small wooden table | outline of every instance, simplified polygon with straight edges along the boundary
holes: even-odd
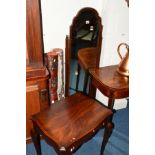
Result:
[[[102,93],[109,98],[108,101],[108,107],[111,109],[113,109],[114,104],[114,100],[117,99],[127,98],[129,95],[129,77],[123,76],[119,74],[116,70],[118,66],[119,65],[111,65],[113,66],[109,66],[98,68],[94,68],[89,70],[90,76],[91,76],[90,89],[90,95],[94,97],[96,92],[95,87],[99,89],[101,92]]]

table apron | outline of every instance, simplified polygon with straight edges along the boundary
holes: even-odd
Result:
[[[129,97],[129,89],[117,89],[111,88],[107,86],[102,84],[98,81],[97,81],[92,78],[92,84],[98,89],[100,89],[98,90],[102,92],[100,93],[102,93],[109,98],[116,99],[120,99]]]

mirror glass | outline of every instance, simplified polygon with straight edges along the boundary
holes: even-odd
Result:
[[[92,8],[87,8],[82,8],[73,19],[72,24],[70,27],[70,33],[68,37],[66,39],[66,58],[68,66],[66,68],[66,75],[67,73],[66,82],[66,87],[68,95],[70,95],[76,92],[77,91],[76,87],[77,73],[78,75],[77,69],[77,65],[78,59],[77,54],[80,49],[85,48],[97,47],[100,52],[101,50],[102,34],[102,30],[101,19],[98,14],[96,10]],[[85,74],[83,68],[80,73],[78,90],[82,91],[83,90],[84,78]],[[98,59],[98,63],[99,65],[99,61]],[[99,51],[99,55],[100,55],[100,53]],[[67,86],[68,84],[68,88]]]

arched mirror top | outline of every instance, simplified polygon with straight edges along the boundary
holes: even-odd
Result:
[[[94,8],[89,7],[85,7],[85,8],[80,9],[76,15],[73,19],[72,23],[70,27],[70,38],[75,39],[75,38],[87,40],[89,34],[89,39],[92,40],[96,40],[94,39],[100,40],[102,37],[102,25],[101,18],[98,13]],[[99,45],[94,45],[97,46]]]
[[[83,25],[86,24],[86,25],[89,24],[96,24],[96,20],[101,26],[101,19],[98,13],[94,8],[86,7],[81,9],[80,9],[77,14],[73,19],[71,27],[74,28],[79,27],[79,29],[82,23]]]

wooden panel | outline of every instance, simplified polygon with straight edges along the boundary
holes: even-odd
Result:
[[[43,79],[41,80],[45,79],[44,80],[48,79],[49,75],[49,73],[46,67],[45,66],[41,68],[38,68],[37,64],[35,67],[35,65],[33,66],[27,66],[26,69],[26,81],[29,81]]]
[[[27,65],[26,76],[26,112],[26,132],[27,142],[30,142],[31,138],[30,137],[30,130],[32,126],[30,119],[31,115],[36,113],[47,108],[49,105],[48,88],[48,83],[47,79],[49,78],[49,74],[47,69],[45,68],[47,67],[38,68],[34,68],[30,66],[28,67]]]
[[[26,66],[30,65],[29,64],[29,59],[27,47],[27,43],[26,46]]]
[[[41,111],[47,108],[48,106],[49,108],[50,100],[49,102],[49,97],[48,92],[49,94],[48,89],[48,84],[47,80],[43,80],[39,81],[40,92],[39,90],[40,94],[40,109]]]
[[[32,127],[32,123],[30,119],[32,114],[34,114],[40,111],[39,91],[38,85],[29,85],[31,86],[27,86],[26,89],[26,136],[27,138],[30,137],[30,130]]]
[[[40,0],[26,0],[26,36],[27,48],[29,61],[29,65],[33,65],[34,63],[39,65],[40,67],[43,66],[43,45],[42,30],[41,13],[41,11]]]
[[[26,0],[26,135],[27,141],[28,143],[31,138],[30,137],[30,130],[32,127],[31,121],[30,119],[32,114],[34,114],[48,107],[49,106],[48,93],[48,84],[47,79],[49,78],[49,74],[47,69],[46,68],[43,64],[43,52],[44,54],[43,46],[42,27],[41,8],[41,4],[40,0]]]

